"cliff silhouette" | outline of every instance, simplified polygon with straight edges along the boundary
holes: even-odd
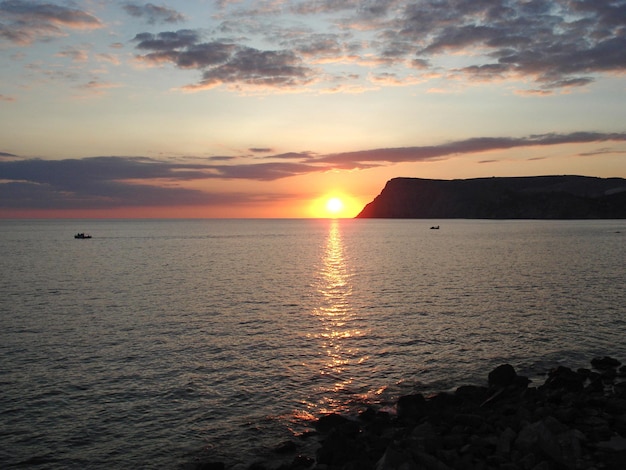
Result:
[[[356,218],[435,218],[503,219],[626,219],[626,178],[602,178],[570,175],[563,176],[507,177],[443,180],[408,178],[395,178],[388,181],[381,193],[358,214]]]

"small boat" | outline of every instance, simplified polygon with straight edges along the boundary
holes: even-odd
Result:
[[[91,235],[84,233],[78,233],[74,235],[75,240],[76,239],[91,239],[92,237]]]
[[[431,226],[430,229],[433,230],[438,230],[440,228],[438,224],[437,226]]]

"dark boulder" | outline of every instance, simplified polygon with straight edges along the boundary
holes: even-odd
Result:
[[[317,431],[324,434],[328,433],[334,429],[340,428],[347,424],[350,420],[345,417],[335,413],[333,413],[320,417],[314,426]]]
[[[582,390],[585,382],[585,376],[573,371],[569,368],[562,366],[560,366],[550,372],[546,381],[543,387],[552,390],[561,390],[571,392],[577,392]]]
[[[488,383],[489,387],[506,387],[514,384],[517,378],[517,374],[513,366],[509,364],[504,364],[497,367],[492,371],[488,375]]]
[[[396,409],[397,407],[397,415],[399,419],[411,419],[416,420],[424,414],[426,409],[426,400],[422,394],[413,394],[400,397],[397,402]]]
[[[355,461],[359,461],[362,465],[362,468],[373,467],[372,463],[367,461],[368,449],[365,442],[337,431],[333,430],[328,435],[316,453],[316,459],[318,463],[341,468]]]
[[[606,356],[603,357],[597,357],[591,360],[591,363],[594,368],[601,371],[618,368],[622,363],[616,359]]]
[[[471,385],[464,385],[457,388],[455,392],[455,396],[459,398],[466,403],[481,404],[488,396],[488,390],[486,387],[482,387]]]

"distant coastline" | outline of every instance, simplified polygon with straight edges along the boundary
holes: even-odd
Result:
[[[480,219],[626,219],[626,178],[603,178],[565,175],[561,176],[504,177],[445,180],[410,178],[395,178],[388,181],[381,193],[358,214],[356,218],[421,218],[436,219],[455,218]]]

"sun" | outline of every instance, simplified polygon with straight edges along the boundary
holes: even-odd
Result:
[[[353,218],[361,211],[364,204],[362,201],[342,191],[332,190],[314,199],[310,200],[309,211],[310,216],[317,218]]]
[[[326,210],[331,214],[335,215],[342,211],[344,207],[342,200],[336,197],[331,197],[333,198],[328,199],[326,203]]]

